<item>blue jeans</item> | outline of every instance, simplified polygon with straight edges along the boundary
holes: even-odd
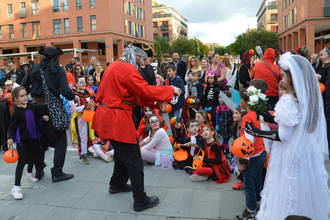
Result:
[[[244,191],[246,199],[246,205],[249,211],[256,211],[256,202],[260,200],[261,199],[260,194],[263,188],[263,176],[264,162],[265,164],[267,157],[266,158],[266,153],[265,151],[256,157],[250,158],[250,162],[248,166],[245,168],[243,176],[243,183]]]

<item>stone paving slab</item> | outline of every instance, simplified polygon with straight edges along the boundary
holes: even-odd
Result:
[[[212,181],[202,182],[192,182],[187,174],[181,170],[174,170],[156,169],[149,165],[145,166],[145,189],[148,195],[157,195],[160,199],[160,204],[152,209],[137,213],[133,211],[133,199],[131,193],[123,193],[112,195],[108,193],[109,179],[113,169],[113,162],[107,163],[95,158],[90,159],[91,165],[84,165],[79,162],[77,152],[69,147],[64,171],[68,173],[74,173],[75,178],[68,181],[53,184],[51,180],[50,169],[52,165],[53,149],[48,151],[46,157],[47,166],[45,170],[46,174],[42,181],[38,183],[32,183],[23,175],[22,184],[24,199],[20,201],[13,200],[10,193],[14,180],[15,164],[6,164],[0,159],[0,220],[91,220],[157,220],[176,219],[180,220],[201,219],[233,219],[235,215],[240,214],[244,207],[244,196],[242,191],[233,191],[230,186],[237,181],[234,175],[229,183],[219,185]],[[330,162],[326,161],[326,166],[330,171]]]

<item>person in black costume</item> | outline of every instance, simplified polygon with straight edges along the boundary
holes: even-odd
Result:
[[[40,71],[42,68],[45,78],[49,91],[59,98],[61,93],[67,100],[74,100],[79,103],[79,97],[76,96],[69,87],[68,84],[66,74],[64,69],[59,66],[58,59],[63,52],[59,49],[53,46],[49,46],[38,51],[43,57],[42,61],[38,64],[34,65],[29,73],[23,80],[22,84],[25,88],[30,89],[31,96],[34,103],[45,103],[45,96],[42,87],[42,82],[40,74]],[[52,176],[52,181],[57,182],[67,180],[73,178],[73,174],[69,174],[63,173],[63,168],[65,160],[66,151],[67,145],[67,138],[65,130],[61,131],[56,130],[49,122],[49,126],[42,130],[44,131],[43,137],[48,140],[47,143],[42,143],[43,147],[52,146],[55,148],[54,157],[54,166],[51,170]],[[36,178],[40,177],[36,173]],[[43,175],[43,171],[42,173],[39,175]]]
[[[4,97],[3,96],[3,89],[0,87],[0,128],[0,150],[6,151],[8,150],[7,143],[7,132],[10,120],[9,106],[8,99]]]

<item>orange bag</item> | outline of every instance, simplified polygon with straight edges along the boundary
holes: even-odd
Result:
[[[83,113],[82,117],[84,121],[88,122],[92,122],[95,114],[96,113],[92,110],[84,110]]]
[[[16,163],[18,159],[18,153],[11,147],[9,150],[4,153],[3,158],[6,163]]]
[[[193,160],[193,166],[192,166],[195,170],[201,167],[202,167],[203,163],[203,161],[205,153],[203,149],[199,149],[198,153],[196,155]]]
[[[188,152],[184,150],[179,146],[181,145],[176,145],[175,143],[175,148],[173,154],[174,159],[179,162],[180,162],[184,161],[188,159]]]

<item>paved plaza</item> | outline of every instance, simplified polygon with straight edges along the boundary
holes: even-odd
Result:
[[[111,196],[108,192],[108,182],[113,169],[113,162],[107,163],[92,157],[90,165],[84,165],[78,161],[77,152],[69,147],[64,171],[75,174],[74,179],[58,183],[51,183],[50,168],[52,164],[53,150],[51,149],[47,152],[46,159],[47,166],[45,170],[46,174],[42,181],[37,183],[31,183],[25,174],[22,178],[22,184],[24,199],[16,202],[9,193],[13,185],[16,164],[5,164],[1,158],[0,163],[0,220],[104,220],[115,220],[119,219],[128,220],[201,219],[232,219],[244,209],[244,196],[242,191],[233,191],[230,186],[237,181],[234,175],[228,184],[219,185],[212,181],[202,182],[191,182],[190,178],[184,171],[156,169],[149,165],[145,165],[145,189],[148,195],[159,195],[160,203],[157,207],[138,213],[133,211],[133,201],[131,193],[122,193]],[[327,160],[328,172],[330,169],[330,164]]]

